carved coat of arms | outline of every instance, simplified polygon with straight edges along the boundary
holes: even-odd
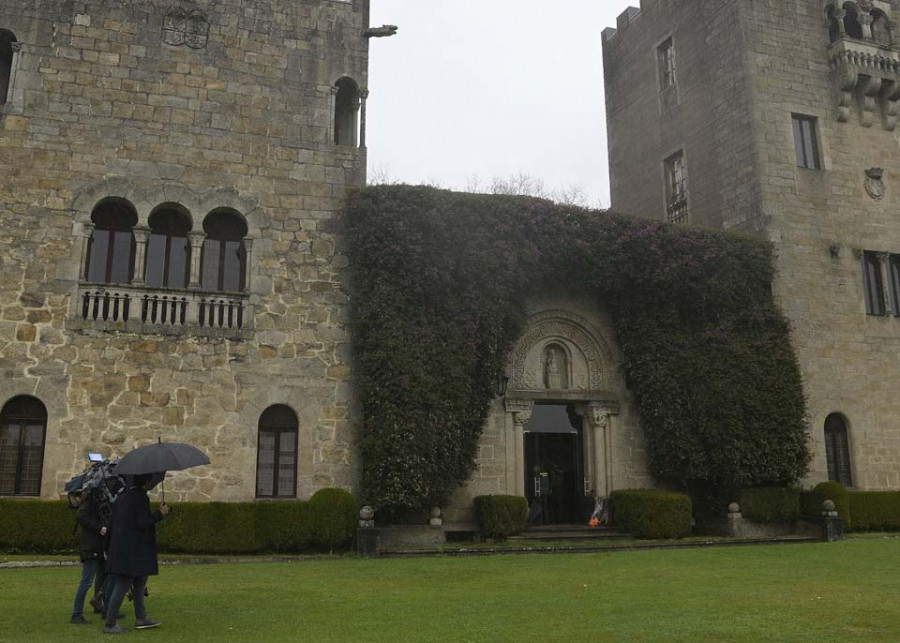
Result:
[[[208,41],[209,23],[205,15],[200,10],[186,11],[180,8],[174,8],[165,16],[163,28],[163,41],[168,44],[174,46],[184,45],[196,49],[204,48]]]
[[[873,200],[881,200],[885,195],[886,188],[883,179],[883,168],[870,168],[865,171],[867,177],[864,186],[867,193]]]

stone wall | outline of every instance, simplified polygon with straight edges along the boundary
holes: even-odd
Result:
[[[167,490],[173,499],[249,500],[255,495],[258,416],[271,404],[287,404],[299,419],[297,495],[303,499],[325,485],[355,489],[358,465],[354,447],[356,417],[351,386],[343,272],[349,262],[341,252],[334,219],[346,186],[364,182],[365,149],[333,144],[334,85],[339,78],[351,77],[366,95],[368,42],[362,35],[369,14],[366,0],[211,0],[196,3],[161,0],[5,0],[0,6],[0,28],[12,31],[21,45],[11,100],[0,108],[0,405],[19,393],[37,396],[47,407],[48,419],[41,496],[56,497],[65,481],[84,466],[88,449],[115,456],[157,438],[194,443],[209,454],[213,465],[173,476]],[[156,324],[137,319],[108,321],[83,316],[83,262],[93,204],[107,196],[125,198],[136,207],[141,227],[154,207],[172,202],[188,210],[196,232],[211,209],[228,207],[246,219],[251,246],[247,293],[241,297],[248,315],[239,329]]]
[[[752,119],[750,115],[750,81],[744,58],[743,32],[737,28],[742,4],[715,0],[643,0],[640,11],[632,9],[619,16],[618,29],[606,29],[603,34],[603,47],[612,209],[628,215],[666,219],[664,160],[681,150],[687,167],[687,198],[690,224],[712,227],[758,227],[759,190],[754,178],[756,170]],[[671,37],[675,58],[675,90],[661,90],[658,48]]]
[[[855,486],[866,489],[900,488],[900,399],[896,393],[900,375],[900,316],[867,316],[859,251],[870,250],[900,254],[900,158],[897,153],[898,132],[886,130],[880,102],[870,127],[862,125],[859,102],[854,101],[848,122],[839,122],[837,77],[828,69],[829,49],[822,3],[814,1],[769,2],[746,5],[743,24],[752,45],[747,57],[754,83],[753,119],[758,125],[756,136],[764,209],[778,253],[779,277],[775,283],[776,296],[795,326],[794,341],[802,365],[808,398],[814,455],[809,481],[827,479],[823,426],[829,413],[840,413],[847,419]],[[796,167],[791,120],[792,113],[816,116],[824,168],[818,171]],[[878,201],[866,194],[866,168],[884,167],[885,196]]]
[[[613,209],[636,215],[661,216],[659,165],[672,145],[653,132],[667,131],[672,140],[683,140],[689,167],[691,221],[765,233],[775,243],[777,267],[775,295],[794,326],[793,339],[801,365],[809,406],[813,460],[807,483],[828,479],[824,441],[824,419],[831,413],[841,413],[848,423],[854,487],[878,489],[900,488],[900,406],[895,390],[900,377],[900,316],[867,316],[859,252],[866,250],[900,254],[898,133],[886,128],[883,94],[873,102],[872,123],[865,127],[858,94],[852,98],[847,122],[838,120],[840,99],[837,74],[828,70],[831,56],[823,3],[813,0],[758,0],[736,3],[643,1],[643,11],[622,16],[617,32],[606,30],[604,52],[606,60]],[[653,46],[671,33],[676,47],[683,116],[660,114],[657,79],[648,70],[654,65]],[[792,127],[792,113],[816,117],[822,170],[797,168]],[[867,195],[865,169],[883,167],[886,192],[880,200]],[[709,62],[691,69],[692,51],[703,51]],[[696,158],[715,159],[710,171],[691,166]],[[714,137],[698,132],[692,123],[705,121]],[[899,3],[875,2],[884,10],[900,11]],[[650,131],[649,142],[639,142],[643,130]],[[719,193],[721,201],[704,194]]]

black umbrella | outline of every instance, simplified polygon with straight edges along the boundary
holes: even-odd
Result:
[[[135,449],[124,456],[116,467],[116,473],[120,475],[132,475],[162,473],[168,471],[181,470],[210,463],[208,456],[197,448],[189,444],[169,442],[163,443],[160,438],[158,442]],[[162,498],[164,503],[164,483],[162,489]]]

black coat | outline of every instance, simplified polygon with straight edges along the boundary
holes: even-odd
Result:
[[[158,574],[158,569],[155,524],[163,519],[163,515],[158,511],[151,513],[148,494],[141,488],[132,486],[118,497],[113,505],[108,553],[106,569],[107,573],[131,576],[146,576]]]
[[[84,493],[76,514],[76,520],[81,529],[81,534],[79,551],[81,560],[101,559],[104,551],[104,537],[100,532],[103,527],[97,507],[90,493]]]

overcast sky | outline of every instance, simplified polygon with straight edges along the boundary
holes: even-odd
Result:
[[[559,189],[578,184],[587,192],[591,206],[609,205],[608,177],[603,89],[601,31],[615,26],[616,18],[627,6],[640,4],[636,0],[371,0],[371,25],[394,24],[400,27],[397,36],[371,40],[367,140],[370,173],[409,183],[434,183],[461,190],[472,185],[471,176],[477,176],[482,184],[522,172],[543,180],[547,189]]]

